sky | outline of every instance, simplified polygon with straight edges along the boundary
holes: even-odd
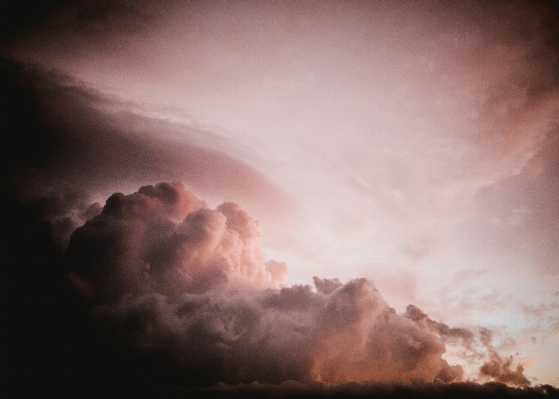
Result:
[[[80,325],[82,337],[65,346],[72,363],[91,337],[83,331],[93,327],[109,344],[139,356],[158,356],[190,386],[223,384],[341,383],[495,382],[521,387],[559,384],[559,80],[559,11],[555,4],[543,1],[451,2],[426,1],[266,2],[91,1],[5,3],[0,46],[3,78],[2,204],[5,285],[3,303],[12,326],[23,317],[16,309],[43,309],[34,303],[42,289],[67,308],[53,311],[69,332],[76,328],[68,312],[86,313]],[[83,307],[68,310],[68,296]],[[52,330],[56,323],[43,321],[42,327]],[[50,276],[48,287],[41,282],[45,272]],[[6,336],[18,337],[19,327]],[[28,372],[23,360],[18,370]]]

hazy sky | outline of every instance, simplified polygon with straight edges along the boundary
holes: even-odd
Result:
[[[97,201],[96,214],[112,192],[135,193],[139,187],[164,181],[179,182],[207,205],[208,231],[234,217],[218,205],[224,201],[236,202],[261,225],[260,245],[245,240],[237,261],[247,255],[274,288],[313,284],[313,276],[338,280],[347,290],[370,279],[383,298],[362,294],[380,308],[386,303],[415,322],[408,304],[417,306],[433,320],[474,332],[479,346],[489,358],[492,350],[504,359],[511,355],[531,382],[559,385],[559,142],[559,30],[557,9],[545,2],[402,2],[169,2],[87,1],[54,6],[4,39],[2,54],[35,79],[37,101],[53,134],[53,148],[40,163],[18,169],[11,183],[22,199],[63,189],[84,191],[83,208]],[[477,358],[454,341],[446,341],[445,360],[464,367],[466,379],[478,379],[478,369],[488,358]],[[363,380],[362,371],[349,371],[345,377],[333,376],[330,362],[342,356],[334,351],[320,361],[310,352],[325,381]],[[82,237],[109,229],[134,236],[136,227],[113,227],[104,212]],[[336,293],[315,283],[309,314]],[[394,378],[371,371],[372,379],[432,378],[427,359],[410,376]],[[116,287],[125,291],[133,284],[91,277],[92,290]],[[166,244],[128,244],[155,253],[153,262],[176,262],[160,254]],[[172,297],[178,288],[159,276],[155,284]],[[136,206],[157,214],[162,210],[150,201]],[[295,375],[286,374],[286,379],[307,379],[302,364]],[[267,363],[276,349],[271,346],[258,362]],[[75,226],[89,218],[73,211]],[[118,312],[105,309],[103,317],[118,319]],[[312,335],[321,323],[301,326]],[[492,331],[492,343],[483,342],[485,328]],[[424,343],[438,360],[442,350]],[[253,293],[248,302],[265,300]],[[237,298],[230,305],[237,309],[242,300]],[[391,329],[405,322],[394,319]],[[360,335],[349,328],[344,334]],[[212,294],[211,301],[225,300]]]

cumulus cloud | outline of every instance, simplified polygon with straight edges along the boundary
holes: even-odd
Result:
[[[530,381],[524,376],[524,367],[520,364],[515,367],[513,365],[513,357],[511,356],[505,359],[500,356],[492,344],[492,334],[491,330],[484,328],[480,328],[480,339],[482,344],[486,347],[489,359],[479,369],[479,373],[481,378],[486,380],[491,379],[498,382],[523,387],[530,385]]]
[[[136,348],[163,347],[187,370],[197,374],[203,369],[207,382],[224,381],[230,383],[258,381],[278,383],[287,380],[320,381],[332,384],[350,381],[432,381],[441,371],[441,356],[445,349],[440,338],[414,320],[398,315],[390,308],[369,280],[357,279],[344,284],[336,279],[314,279],[315,291],[308,285],[282,286],[288,268],[285,264],[266,260],[259,246],[260,225],[237,204],[224,202],[213,211],[179,184],[161,183],[155,186],[145,186],[132,195],[114,194],[108,199],[102,212],[73,233],[68,248],[69,281],[95,305],[95,317],[102,324],[108,326]]]
[[[411,304],[402,316],[388,305],[371,281],[361,278],[342,283],[339,279],[314,278],[314,289],[309,285],[286,286],[283,282],[288,271],[286,264],[266,259],[259,245],[260,225],[237,204],[225,202],[213,210],[178,183],[160,183],[155,186],[144,186],[131,195],[114,194],[108,199],[101,213],[74,232],[67,249],[68,279],[93,307],[92,313],[96,322],[128,346],[140,351],[162,351],[196,384],[207,385],[222,382],[231,384],[257,382],[278,384],[285,381],[316,382],[332,385],[350,382],[410,383],[416,381],[458,381],[464,377],[461,366],[450,366],[441,356],[445,351],[445,341],[461,341],[467,347],[474,335],[466,329],[452,328],[431,319],[420,309]],[[496,351],[492,349],[492,368],[484,366],[483,375],[506,383],[519,384],[520,379],[512,379],[494,370],[496,366],[506,373],[511,363],[500,363]],[[522,369],[517,369],[515,376],[522,377]]]
[[[257,240],[260,234],[260,225],[237,205],[232,203],[224,203],[215,210],[208,209],[203,202],[184,190],[183,185],[162,183],[155,186],[145,186],[132,195],[114,194],[107,201],[102,213],[74,233],[68,246],[68,261],[73,271],[72,278],[87,286],[94,302],[104,302],[119,298],[128,293],[136,294],[156,292],[174,298],[185,293],[197,293],[230,283],[249,283],[257,286],[268,287],[278,287],[284,274],[282,264],[271,263],[269,271]]]
[[[496,381],[523,387],[524,386],[530,385],[530,381],[524,376],[524,369],[522,365],[518,365],[514,369],[512,365],[513,361],[513,356],[503,360],[495,350],[490,353],[490,360],[482,365],[480,368],[480,375],[483,377],[489,377]]]

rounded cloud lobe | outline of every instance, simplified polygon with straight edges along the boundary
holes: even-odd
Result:
[[[281,265],[271,263],[269,272],[257,240],[260,233],[259,223],[253,219],[236,204],[224,203],[215,210],[208,209],[203,202],[184,190],[183,185],[162,183],[155,186],[143,186],[138,192],[127,196],[118,192],[109,198],[101,214],[85,224],[73,234],[68,247],[68,258],[73,271],[70,276],[85,287],[94,302],[104,303],[116,300],[124,294],[137,294],[156,293],[175,299],[185,293],[202,293],[229,283],[248,284],[264,287],[274,287],[281,283]]]
[[[288,380],[334,384],[357,382],[406,383],[437,380],[451,382],[462,378],[461,366],[450,366],[441,356],[445,351],[445,339],[463,339],[465,347],[473,338],[472,333],[464,329],[454,329],[430,319],[420,309],[410,304],[406,313],[399,316],[368,279],[354,279],[344,284],[337,279],[314,278],[314,289],[308,285],[286,286],[283,282],[288,272],[286,264],[265,258],[259,245],[260,224],[236,204],[225,202],[213,210],[178,183],[160,183],[155,186],[144,186],[131,195],[113,194],[107,201],[101,213],[73,232],[67,249],[68,279],[76,290],[90,302],[95,321],[127,346],[144,353],[162,353],[196,385],[210,385],[220,382],[231,384],[257,382],[278,384]]]

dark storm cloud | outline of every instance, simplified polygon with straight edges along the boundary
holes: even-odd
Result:
[[[278,262],[268,263],[259,248],[259,224],[236,204],[224,203],[212,211],[180,185],[161,183],[156,186],[145,186],[133,195],[115,194],[108,199],[102,213],[75,231],[68,246],[69,280],[93,304],[95,319],[138,350],[163,350],[192,375],[203,375],[201,382],[214,383],[221,381],[232,383],[256,381],[278,383],[289,380],[337,383],[352,381],[432,381],[445,366],[440,357],[444,351],[444,345],[438,336],[414,321],[396,314],[386,303],[369,280],[359,279],[343,284],[338,280],[315,278],[316,293],[308,286],[281,287],[282,280],[276,280]]]
[[[266,260],[259,246],[260,225],[237,204],[224,202],[213,211],[178,184],[160,183],[155,186],[144,186],[132,195],[113,194],[107,201],[103,211],[73,233],[67,250],[68,282],[91,304],[94,321],[124,345],[144,353],[163,353],[181,370],[188,384],[211,385],[220,382],[232,384],[253,382],[280,384],[285,381],[320,382],[332,385],[350,382],[410,383],[416,381],[449,383],[463,379],[462,367],[449,365],[442,357],[447,340],[470,348],[475,335],[466,329],[450,327],[432,320],[416,306],[409,305],[404,315],[399,315],[385,301],[369,279],[357,279],[344,283],[337,279],[314,278],[314,289],[308,285],[285,286],[282,281],[288,271],[285,264]],[[524,386],[529,384],[520,367],[511,372],[512,359],[499,363],[500,357],[490,344],[491,332],[482,328],[480,341],[490,350],[490,361],[480,369],[483,378]]]
[[[77,191],[67,188],[61,191],[51,192],[33,197],[25,203],[29,208],[30,214],[33,214],[37,223],[46,223],[50,225],[52,229],[53,238],[61,248],[65,248],[72,232],[87,221],[100,213],[102,208],[100,204],[96,202],[92,203],[91,199],[83,192]]]

